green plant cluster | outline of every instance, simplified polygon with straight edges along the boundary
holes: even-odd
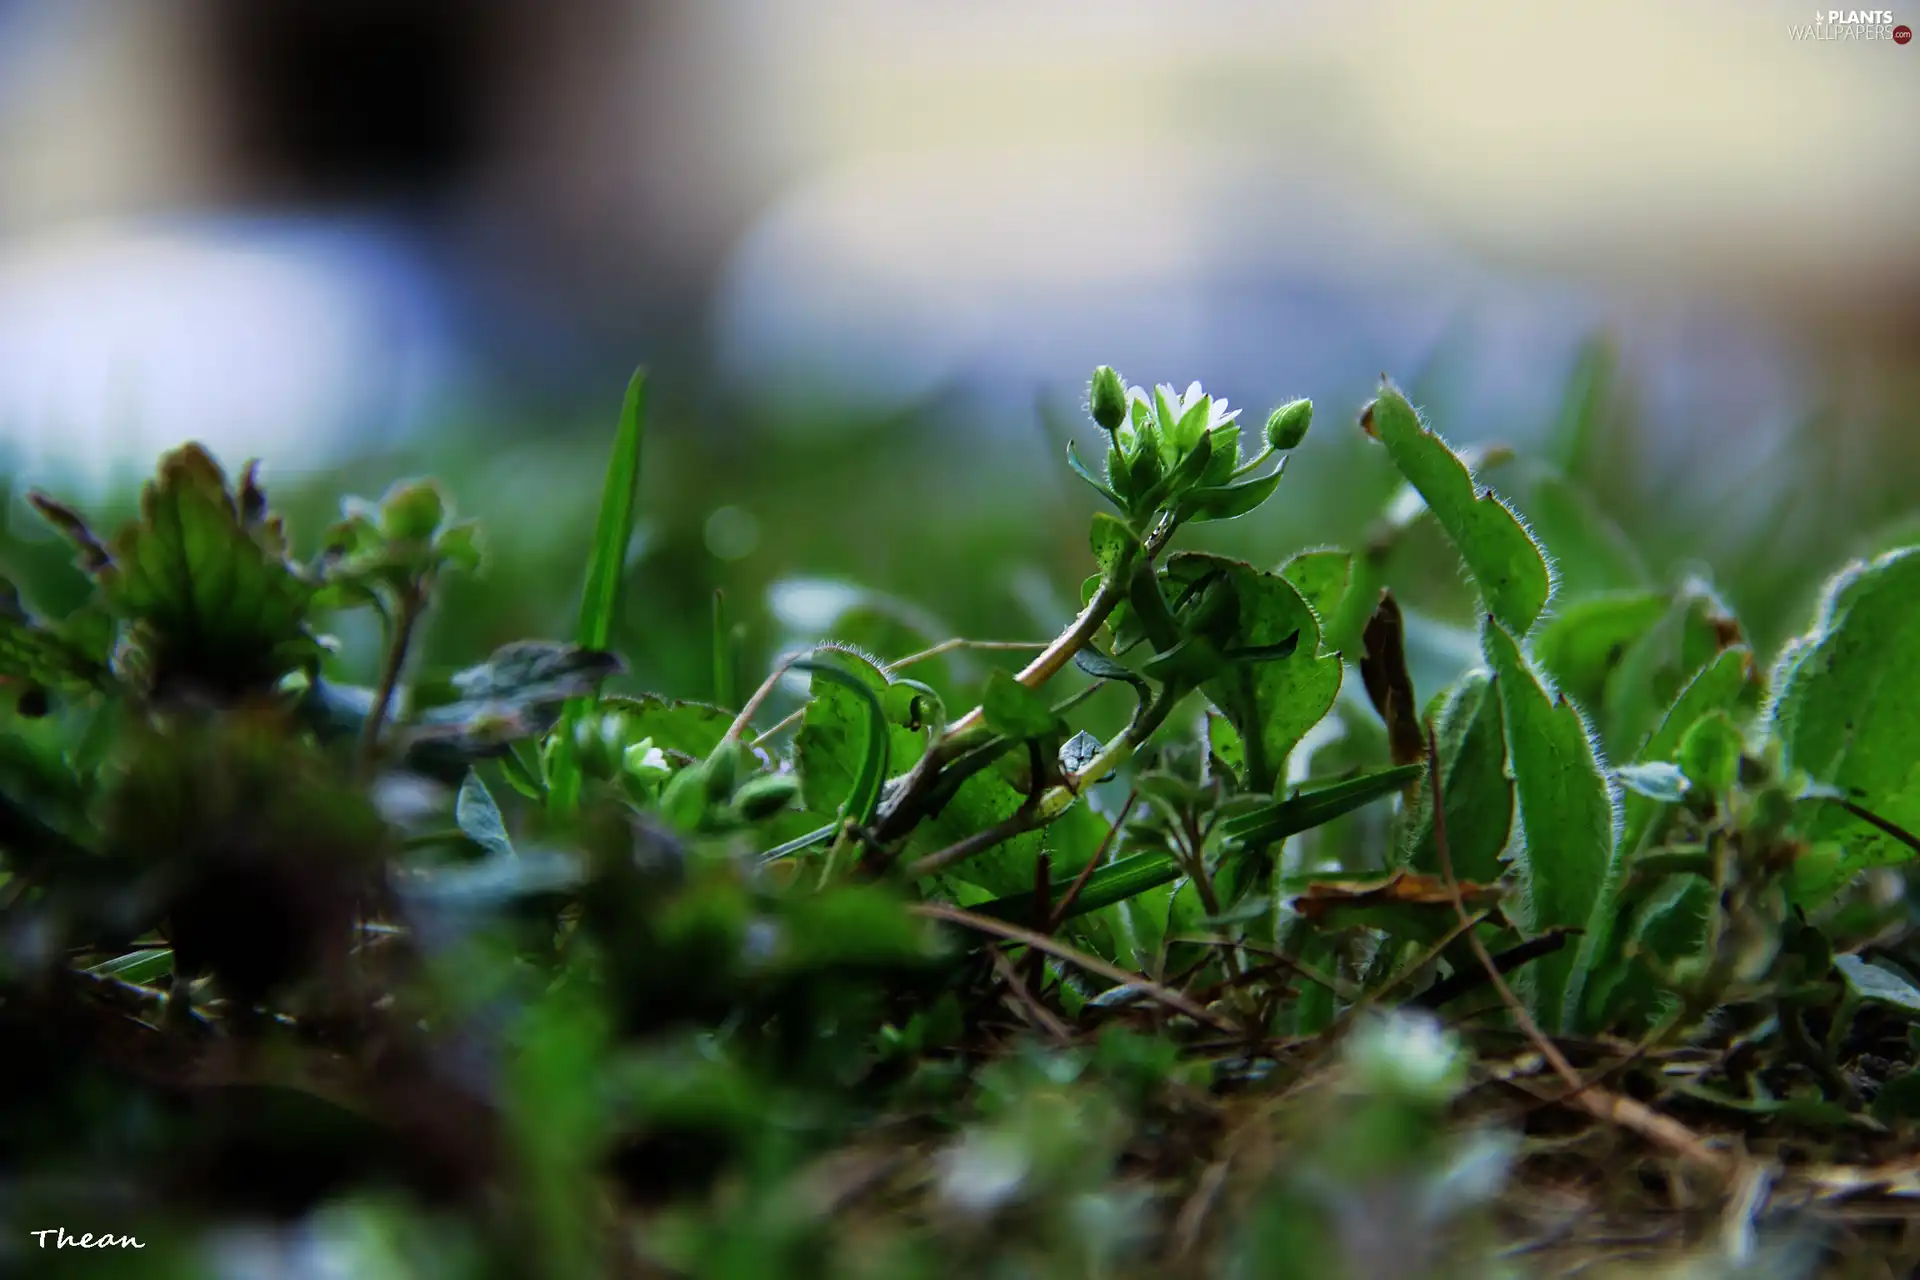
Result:
[[[241,1225],[298,1222],[357,1275],[604,1276],[1495,1274],[1501,1190],[1523,1176],[1544,1116],[1640,1115],[1622,1139],[1723,1175],[1757,1147],[1787,1177],[1811,1133],[1864,1168],[1915,1132],[1920,969],[1901,872],[1920,845],[1920,546],[1842,568],[1804,633],[1767,661],[1707,580],[1574,590],[1610,533],[1588,508],[1549,546],[1387,382],[1357,421],[1405,481],[1365,546],[1306,550],[1271,568],[1178,545],[1190,526],[1251,516],[1272,500],[1315,415],[1306,399],[1275,408],[1249,457],[1236,412],[1198,387],[1136,389],[1102,366],[1088,388],[1105,460],[1066,459],[1098,497],[1078,615],[978,681],[926,674],[940,655],[1024,646],[914,633],[911,613],[842,615],[843,630],[744,681],[737,626],[715,599],[713,703],[606,692],[641,478],[645,381],[636,375],[617,428],[572,636],[512,642],[464,671],[421,671],[418,638],[451,577],[485,574],[488,548],[433,481],[400,482],[376,503],[351,498],[313,556],[299,558],[251,465],[235,481],[193,444],[163,458],[134,519],[109,538],[61,501],[33,496],[93,584],[82,607],[51,619],[0,587],[0,996],[5,1265],[54,1265],[31,1232],[62,1225],[151,1241],[126,1274],[200,1274]],[[1381,586],[1385,556],[1412,540],[1449,547],[1480,600],[1477,633],[1425,619]],[[347,679],[327,631],[356,610],[377,620],[384,654],[370,684]],[[1561,1093],[1528,1046],[1571,1057],[1593,1091]],[[1422,700],[1414,675],[1463,647],[1473,655]]]

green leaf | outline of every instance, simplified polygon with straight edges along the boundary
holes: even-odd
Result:
[[[575,638],[581,648],[604,651],[611,641],[634,523],[641,468],[646,389],[646,371],[637,369],[629,381],[603,483],[601,501],[590,551]],[[549,806],[564,812],[578,803],[582,775],[574,756],[574,728],[587,709],[584,699],[575,699],[566,708],[549,779]]]
[[[995,733],[1016,741],[1053,736],[1061,730],[1062,722],[1043,695],[1023,685],[1004,669],[996,668],[990,673],[982,699],[981,706],[986,724]]]
[[[144,985],[171,972],[173,967],[172,950],[167,948],[137,950],[91,967],[88,972],[97,976],[110,977],[136,985]]]
[[[1503,627],[1517,635],[1525,635],[1542,612],[1551,592],[1551,580],[1545,559],[1518,517],[1494,496],[1477,492],[1469,469],[1439,436],[1424,426],[1410,404],[1391,384],[1384,384],[1368,415],[1372,431],[1385,445],[1397,468],[1420,494],[1461,553],[1490,611]]]
[[[1697,874],[1683,873],[1668,876],[1633,910],[1624,930],[1625,944],[1610,956],[1600,957],[1587,986],[1584,999],[1587,1025],[1616,1027],[1626,1018],[1628,1025],[1639,1029],[1651,1025],[1662,1007],[1674,1001],[1665,976],[1653,963],[1669,967],[1700,952],[1713,899],[1711,882]]]
[[[96,687],[108,676],[105,667],[84,649],[61,635],[57,630],[30,618],[22,607],[13,584],[0,577],[0,681],[22,681],[34,686],[62,690],[79,690]]]
[[[1230,670],[1203,685],[1203,692],[1233,723],[1248,753],[1247,785],[1250,790],[1271,791],[1295,745],[1333,706],[1342,680],[1342,666],[1338,656],[1321,653],[1319,621],[1297,590],[1280,575],[1260,572],[1246,563],[1204,553],[1180,553],[1168,559],[1169,584],[1194,584],[1216,574],[1229,586],[1238,623],[1232,635],[1237,647],[1256,650],[1284,644],[1297,635],[1295,646],[1285,658],[1234,663]]]
[[[603,483],[602,496],[591,547],[575,640],[583,648],[605,650],[611,641],[634,523],[641,466],[647,375],[639,369],[630,378]]]
[[[1617,356],[1612,343],[1604,338],[1594,338],[1583,344],[1562,400],[1560,415],[1552,436],[1552,451],[1562,471],[1571,476],[1586,476],[1595,463],[1601,441],[1601,430],[1608,393],[1613,382]]]
[[[1080,458],[1075,444],[1070,440],[1067,446],[1067,460],[1069,468],[1080,478],[1120,511],[1125,512],[1129,509],[1127,503],[1110,487],[1096,476]]]
[[[1183,522],[1194,523],[1233,519],[1251,512],[1267,500],[1275,491],[1285,472],[1287,461],[1283,458],[1274,471],[1268,475],[1229,485],[1189,489],[1181,501],[1180,516]]]
[[[650,737],[657,748],[696,760],[706,758],[720,742],[734,719],[733,713],[715,705],[694,701],[674,700],[649,694],[636,697],[613,695],[602,698],[599,704],[601,710],[617,712],[624,718],[628,742]]]
[[[491,856],[510,858],[517,855],[497,804],[478,774],[470,769],[456,797],[455,821],[461,832]]]
[[[141,664],[153,689],[196,688],[229,699],[271,688],[282,676],[319,652],[304,622],[315,589],[286,560],[284,534],[277,519],[254,507],[264,501],[248,471],[246,504],[233,494],[219,465],[196,444],[167,454],[141,496],[141,517],[118,533],[96,575],[105,604],[119,619],[135,625]]]
[[[1457,877],[1470,883],[1491,884],[1503,874],[1502,857],[1511,833],[1515,788],[1507,770],[1507,752],[1501,700],[1494,677],[1478,669],[1462,677],[1450,690],[1435,721],[1435,739],[1439,754],[1450,859]],[[1412,870],[1438,875],[1440,868],[1432,818],[1431,788],[1423,787],[1415,816],[1410,826],[1413,836],[1407,861]]]
[[[1512,500],[1524,516],[1537,543],[1552,550],[1559,593],[1570,596],[1640,587],[1648,581],[1648,570],[1632,542],[1583,487],[1559,475],[1527,465]]]
[[[1116,860],[1093,873],[1068,909],[1067,918],[1089,914],[1127,900],[1150,889],[1173,882],[1182,874],[1180,866],[1171,856],[1160,853],[1143,853]],[[1035,896],[1030,891],[1000,897],[972,908],[976,913],[1019,923],[1031,923],[1035,914]]]
[[[1300,792],[1286,799],[1222,821],[1220,829],[1224,837],[1242,844],[1269,844],[1320,826],[1399,790],[1422,775],[1423,765],[1407,764]]]
[[[795,745],[795,765],[800,778],[804,806],[812,812],[833,813],[863,824],[871,819],[890,768],[909,766],[925,748],[921,734],[889,724],[879,695],[889,684],[884,672],[852,654],[834,653],[829,657],[796,662],[793,668],[813,675],[811,695]]]
[[[1626,652],[1667,614],[1672,598],[1667,592],[1623,592],[1587,598],[1561,607],[1545,622],[1531,644],[1537,660],[1562,691],[1591,713],[1597,714],[1603,704],[1604,689]]]
[[[1241,464],[1239,445],[1240,427],[1236,421],[1214,429],[1210,434],[1210,460],[1198,483],[1204,486],[1215,487],[1227,484]]]
[[[1111,576],[1120,573],[1128,556],[1139,550],[1139,541],[1125,523],[1103,512],[1097,512],[1093,517],[1090,532],[1090,545],[1092,553],[1103,574]]]
[[[1703,715],[1686,732],[1682,739],[1677,757],[1681,771],[1690,784],[1712,795],[1721,796],[1731,792],[1738,777],[1744,742],[1740,731],[1725,710],[1715,710]]]
[[[1741,643],[1739,626],[1724,603],[1706,581],[1691,577],[1672,593],[1666,613],[1636,639],[1628,643],[1608,679],[1597,715],[1607,747],[1617,757],[1637,757],[1651,732],[1688,683],[1722,651]]]
[[[1667,710],[1661,722],[1640,751],[1634,763],[1647,764],[1675,761],[1683,736],[1702,716],[1734,706],[1751,677],[1751,651],[1742,645],[1724,651],[1696,675]],[[1640,850],[1661,811],[1661,802],[1631,791],[1623,797],[1623,820],[1620,847],[1622,858],[1633,858]]]
[[[1920,634],[1920,547],[1907,547],[1849,567],[1828,584],[1812,630],[1786,647],[1771,684],[1776,693],[1765,720],[1784,747],[1786,763],[1841,791],[1855,803],[1910,831],[1920,828]],[[1914,855],[1902,842],[1834,805],[1820,805],[1807,820],[1802,834],[1812,843],[1837,842],[1845,849],[1841,860],[1822,881],[1801,887],[1802,900],[1818,900],[1864,868],[1908,862]]]
[[[1613,799],[1585,723],[1571,702],[1550,697],[1507,630],[1490,616],[1482,637],[1499,688],[1525,841],[1514,855],[1514,868],[1524,888],[1523,924],[1536,935],[1556,926],[1588,929],[1588,937],[1576,957],[1563,950],[1535,965],[1537,1014],[1550,1026],[1561,1026],[1564,1010],[1575,1010],[1597,938],[1611,927],[1616,876]]]
[[[1281,565],[1278,571],[1297,591],[1321,623],[1323,640],[1327,638],[1326,632],[1335,617],[1348,588],[1352,574],[1353,558],[1349,552],[1338,549],[1318,549],[1300,552]]]

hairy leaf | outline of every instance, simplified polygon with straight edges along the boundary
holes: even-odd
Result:
[[[1524,923],[1535,934],[1556,926],[1579,928],[1610,920],[1616,875],[1613,800],[1584,722],[1569,701],[1551,697],[1525,659],[1517,642],[1496,619],[1489,618],[1482,637],[1500,692],[1524,839],[1513,861],[1525,892]],[[1549,1025],[1560,1026],[1564,1009],[1575,1009],[1593,939],[1591,932],[1577,959],[1562,952],[1544,959],[1536,969],[1538,1015]]]
[[[1507,771],[1507,749],[1501,701],[1494,678],[1482,670],[1465,675],[1448,694],[1436,721],[1435,731],[1446,811],[1446,826],[1450,859],[1457,876],[1464,880],[1491,884],[1503,871],[1501,859],[1509,839],[1514,808],[1514,784]],[[1414,832],[1406,865],[1417,871],[1436,873],[1440,870],[1434,835],[1431,788],[1422,788],[1420,805],[1410,829]]]
[[[1371,432],[1383,442],[1397,467],[1420,494],[1460,551],[1493,616],[1511,633],[1524,636],[1544,609],[1552,587],[1548,567],[1538,547],[1514,513],[1489,493],[1477,492],[1469,469],[1439,436],[1424,426],[1409,402],[1390,384],[1386,384],[1367,414]]]
[[[1772,682],[1775,695],[1766,720],[1783,745],[1787,763],[1844,792],[1851,801],[1910,831],[1920,828],[1920,623],[1920,547],[1908,547],[1847,568],[1828,585],[1811,631],[1786,647]],[[1844,856],[1816,881],[1795,885],[1804,902],[1821,899],[1863,868],[1905,862],[1915,855],[1902,842],[1834,805],[1821,805],[1803,832],[1811,842],[1838,841]]]

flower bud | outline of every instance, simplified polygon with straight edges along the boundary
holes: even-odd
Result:
[[[763,774],[746,781],[733,796],[734,809],[745,819],[757,821],[774,815],[788,808],[799,796],[799,781],[793,774]]]
[[[1101,365],[1094,371],[1090,391],[1090,409],[1092,417],[1107,433],[1115,432],[1126,419],[1128,413],[1126,388],[1117,372],[1111,366]]]
[[[1266,424],[1266,440],[1274,450],[1290,450],[1298,446],[1306,436],[1312,420],[1313,408],[1311,399],[1297,399],[1274,409]]]
[[[394,539],[422,540],[432,537],[445,518],[445,500],[437,485],[430,480],[397,483],[383,498],[380,505],[380,522],[385,535]]]

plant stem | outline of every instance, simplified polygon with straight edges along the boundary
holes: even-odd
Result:
[[[1103,578],[1099,588],[1070,626],[1015,676],[1018,682],[1030,689],[1037,689],[1066,666],[1092,638],[1124,597],[1124,590],[1112,578]],[[950,726],[944,740],[959,738],[984,724],[984,708],[976,707]]]
[[[362,767],[370,767],[374,760],[381,731],[387,719],[411,645],[413,633],[424,611],[428,595],[428,584],[421,579],[409,583],[400,594],[393,627],[373,704],[364,726],[359,748]]]

